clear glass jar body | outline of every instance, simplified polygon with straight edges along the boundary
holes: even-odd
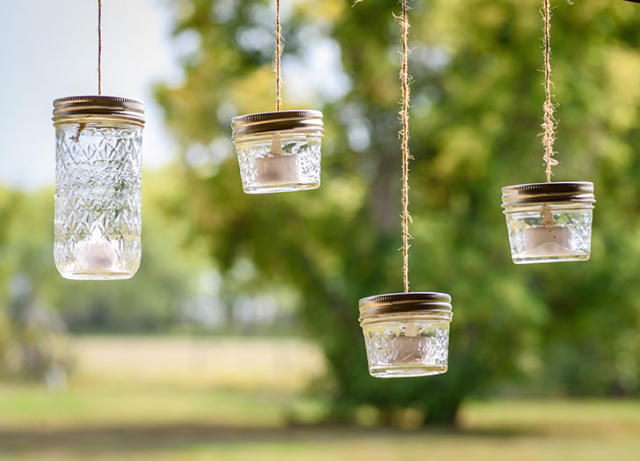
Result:
[[[369,317],[361,322],[364,336],[370,374],[375,377],[384,378],[426,376],[446,373],[448,366],[448,349],[451,312],[435,311],[391,314]]]
[[[251,134],[246,134],[235,136],[233,141],[236,148],[244,193],[251,194],[274,193],[315,189],[320,186],[321,178],[321,151],[322,129],[317,129],[305,127],[276,131],[269,131]]]
[[[590,255],[591,233],[592,226],[593,204],[589,202],[562,201],[560,202],[515,204],[504,206],[513,263],[521,264],[589,260]]]
[[[56,266],[63,277],[78,280],[110,280],[131,278],[139,268],[141,256],[141,161],[142,125],[120,120],[97,120],[89,118],[85,121],[62,122],[56,123],[56,172],[54,256]]]

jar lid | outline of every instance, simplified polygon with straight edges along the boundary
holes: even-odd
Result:
[[[145,121],[144,114],[144,106],[143,102],[135,99],[110,96],[94,95],[92,96],[75,96],[56,99],[53,103],[53,115],[52,119],[55,125],[60,123],[79,122],[87,121],[85,119],[113,119],[127,121],[137,124],[144,125]]]
[[[300,128],[309,128],[319,130],[323,130],[323,116],[322,112],[314,110],[288,110],[284,111],[280,111],[256,113],[234,117],[231,121],[233,132],[232,138],[248,134],[254,134]]]
[[[452,311],[451,298],[449,294],[437,292],[407,292],[405,293],[396,293],[376,295],[363,298],[359,300],[360,320],[369,317],[386,314],[431,311]]]
[[[591,203],[595,202],[594,190],[594,186],[592,182],[577,182],[562,182],[534,183],[508,186],[502,187],[502,206],[531,203],[564,202],[584,202]]]

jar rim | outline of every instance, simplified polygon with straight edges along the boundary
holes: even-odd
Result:
[[[531,183],[507,186],[502,188],[502,206],[504,207],[512,205],[530,203],[571,202],[595,203],[594,186],[593,182],[581,181],[567,181],[565,182]]]
[[[451,310],[443,309],[432,309],[432,310],[397,312],[379,312],[366,317],[361,314],[359,320],[361,326],[390,322],[428,321],[451,322],[453,317],[453,313]]]
[[[383,294],[366,297],[359,300],[360,321],[372,317],[386,314],[407,313],[427,313],[431,311],[436,312],[452,312],[451,298],[449,294],[438,292],[405,292],[403,293],[397,293]]]
[[[145,122],[144,111],[144,103],[139,100],[131,98],[113,96],[95,95],[88,95],[86,96],[73,96],[60,98],[53,100],[53,115],[52,119],[55,125],[73,122],[79,123],[88,122],[95,120],[113,120],[131,123],[143,126]]]
[[[323,115],[321,111],[313,110],[285,110],[283,111],[274,111],[248,114],[234,117],[231,122],[233,132],[231,137],[234,139],[240,136],[251,134],[263,133],[304,128],[323,131]]]

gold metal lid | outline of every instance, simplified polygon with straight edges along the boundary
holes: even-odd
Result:
[[[144,112],[144,106],[143,102],[135,99],[110,96],[95,95],[91,96],[75,96],[56,99],[53,103],[53,115],[52,119],[55,125],[60,123],[81,122],[85,122],[89,119],[98,119],[115,120],[129,122],[133,124],[144,125],[145,121]]]
[[[323,116],[322,112],[314,110],[288,110],[284,111],[280,111],[256,113],[234,117],[231,121],[233,132],[232,138],[248,134],[256,134],[268,132],[294,129],[299,128],[306,128],[316,130],[323,130]]]
[[[594,187],[593,182],[551,182],[549,183],[534,183],[508,186],[502,187],[502,206],[521,204],[529,204],[555,202],[581,202],[591,203],[595,202]]]
[[[376,295],[363,298],[359,301],[360,320],[370,317],[386,314],[405,313],[415,313],[431,311],[440,312],[451,318],[452,314],[451,296],[445,293],[435,292],[408,292],[406,293],[396,293]]]

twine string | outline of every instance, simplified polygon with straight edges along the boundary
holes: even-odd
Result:
[[[102,95],[102,0],[98,0],[98,95]]]
[[[553,158],[554,153],[553,146],[555,139],[556,126],[554,116],[555,108],[552,99],[551,89],[550,32],[551,15],[550,8],[550,0],[543,0],[544,34],[544,66],[545,80],[544,84],[545,90],[545,100],[543,105],[544,113],[542,126],[543,130],[542,142],[544,150],[544,157],[546,177],[546,182],[551,182],[552,168],[558,164],[557,160]]]
[[[400,19],[402,34],[401,33],[402,49],[402,58],[400,72],[400,76],[402,92],[402,107],[400,113],[402,123],[402,127],[400,132],[402,149],[402,234],[403,244],[402,248],[403,260],[403,283],[405,292],[409,292],[409,253],[410,243],[409,224],[411,220],[408,207],[409,207],[409,161],[411,157],[409,149],[409,117],[410,91],[408,65],[408,53],[409,55],[408,42],[409,24],[407,6],[407,0],[402,0],[402,15]]]
[[[280,11],[280,0],[276,0],[276,46],[275,61],[276,83],[276,110],[279,111],[281,110],[282,101],[281,94],[281,57],[283,49],[282,44],[281,32]]]
[[[409,210],[409,161],[412,159],[409,148],[409,118],[410,96],[410,78],[408,68],[408,60],[409,50],[408,43],[409,25],[407,0],[401,0],[402,12],[399,20],[401,27],[401,63],[399,75],[400,76],[402,96],[401,109],[399,113],[402,125],[399,135],[401,139],[402,157],[402,196],[401,200],[402,210],[402,243],[403,266],[402,270],[403,276],[403,287],[405,293],[409,291],[409,250],[410,246],[409,241],[411,238],[409,231],[409,225],[411,221]],[[358,3],[364,0],[354,0],[353,6]]]

